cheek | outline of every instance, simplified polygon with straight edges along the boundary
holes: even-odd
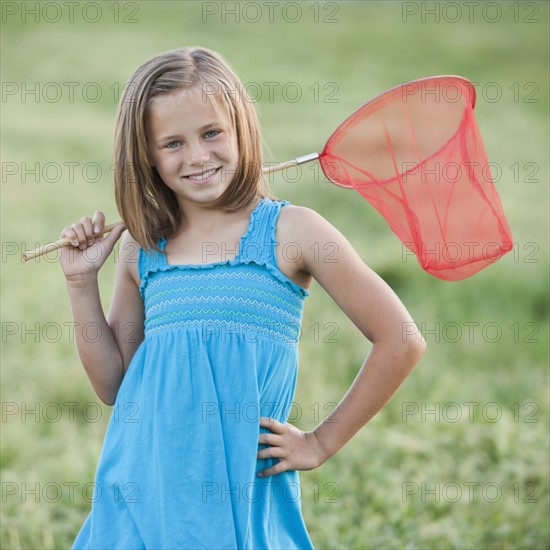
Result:
[[[238,163],[238,147],[236,141],[231,140],[224,143],[223,148],[220,149],[220,153],[229,161],[234,163]]]
[[[156,155],[153,159],[154,164],[156,167],[159,173],[168,173],[172,171],[177,168],[178,164],[176,156],[167,154],[165,155],[159,154],[161,155]]]
[[[223,138],[216,143],[216,149],[221,155],[222,153],[226,156],[233,156],[238,155],[238,145],[236,137],[232,132],[228,131]]]

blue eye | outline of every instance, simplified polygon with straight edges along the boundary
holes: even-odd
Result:
[[[210,137],[214,137],[218,135],[220,132],[216,130],[211,130],[207,132],[206,131],[205,136],[206,138]]]
[[[166,145],[166,148],[174,148],[180,145],[182,143],[178,141],[172,141]]]

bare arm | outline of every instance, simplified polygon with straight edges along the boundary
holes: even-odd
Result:
[[[287,239],[299,242],[302,253],[302,263],[294,268],[299,272],[310,274],[320,283],[352,321],[374,345],[353,382],[335,410],[311,432],[302,432],[293,426],[270,419],[262,419],[261,425],[270,429],[272,434],[260,434],[260,443],[272,446],[259,451],[258,458],[278,457],[281,461],[264,471],[264,475],[272,475],[288,469],[313,469],[331,457],[357,433],[385,404],[408,375],[425,351],[425,343],[419,331],[406,331],[407,338],[403,337],[405,327],[414,324],[410,314],[389,286],[364,263],[341,233],[320,216],[311,210],[302,208],[289,215],[280,232],[282,243]],[[337,245],[336,263],[321,262],[307,251],[315,250],[314,243],[330,243]]]
[[[124,230],[124,226],[114,229],[106,238],[94,237],[93,230],[93,221],[103,227],[104,221],[103,214],[97,211],[93,218],[82,218],[80,222],[64,229],[61,235],[71,238],[79,245],[63,249],[61,255],[61,265],[65,275],[75,326],[76,343],[80,358],[94,389],[101,400],[108,405],[114,404],[121,383],[129,363],[143,336],[143,307],[136,283],[132,276],[128,248],[123,245],[121,256],[116,268],[115,290],[108,323],[101,304],[97,274]],[[135,328],[132,339],[127,337],[128,325]]]

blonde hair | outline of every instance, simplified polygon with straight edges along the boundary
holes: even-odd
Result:
[[[148,147],[147,126],[148,111],[154,98],[178,90],[190,91],[195,98],[200,90],[203,101],[212,101],[215,106],[224,110],[236,134],[238,149],[238,165],[230,185],[216,202],[216,206],[229,210],[235,211],[250,205],[258,198],[270,195],[262,174],[263,156],[261,146],[261,134],[256,110],[244,87],[233,70],[220,55],[206,48],[189,47],[172,50],[156,55],[137,68],[130,78],[120,99],[117,116],[114,147],[114,173],[115,195],[117,207],[131,235],[142,248],[159,250],[157,242],[160,237],[168,238],[176,233],[180,225],[182,216],[175,194],[161,179],[156,169],[152,166]]]

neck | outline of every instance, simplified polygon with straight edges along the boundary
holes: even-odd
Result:
[[[179,234],[186,232],[197,233],[201,235],[207,235],[216,233],[230,221],[238,219],[244,216],[248,217],[253,209],[257,204],[255,203],[239,211],[228,211],[218,207],[214,207],[208,204],[203,205],[199,205],[195,203],[191,204],[180,200],[180,209],[183,215]]]

